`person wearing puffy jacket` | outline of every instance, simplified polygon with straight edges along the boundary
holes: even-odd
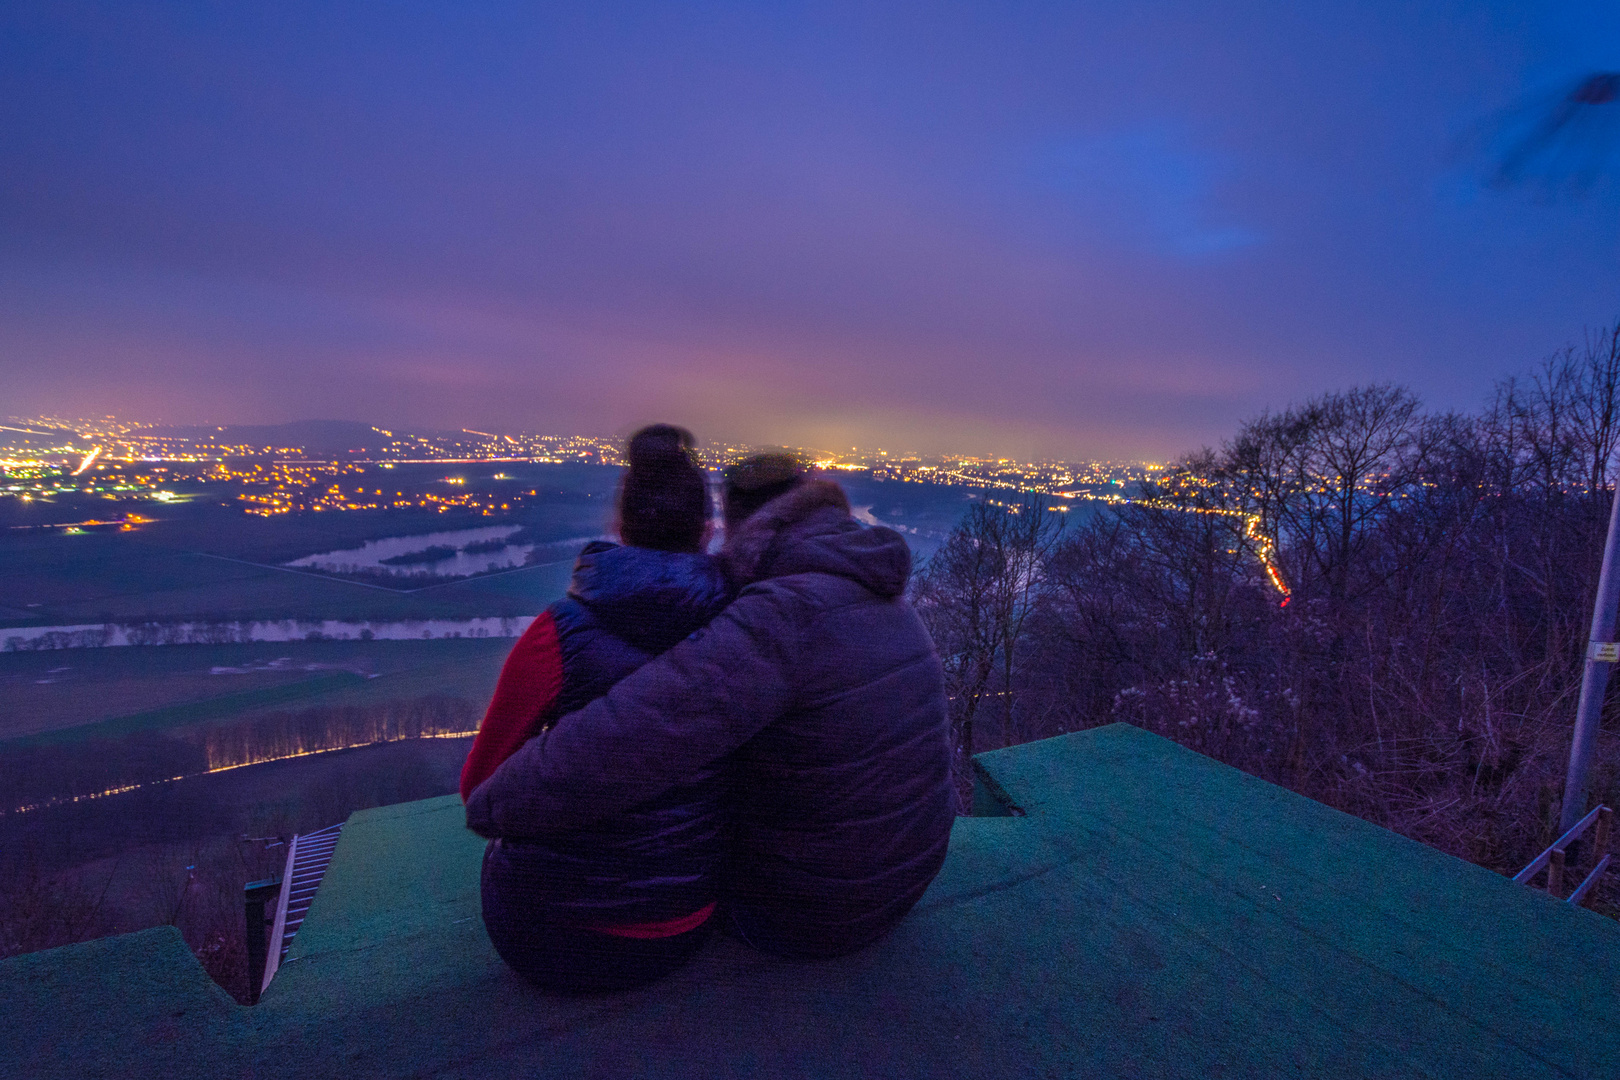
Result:
[[[724,764],[731,781],[726,866],[720,892],[729,927],[751,946],[798,959],[834,956],[861,948],[887,933],[912,908],[943,863],[954,817],[945,694],[940,664],[928,632],[903,596],[910,572],[910,551],[899,533],[854,522],[844,492],[835,482],[804,475],[789,458],[768,454],[727,470],[725,566],[739,596],[704,629],[643,666],[584,708],[563,716],[506,760],[467,800],[468,827],[483,834],[550,834],[597,827]]]
[[[563,830],[489,829],[481,883],[484,922],[496,950],[513,969],[544,989],[566,992],[612,991],[651,981],[685,963],[711,929],[723,854],[724,782],[719,767],[694,769],[677,783],[580,827]],[[709,622],[729,601],[727,582],[715,558],[702,553],[709,537],[710,502],[705,474],[691,454],[691,434],[666,424],[638,432],[629,444],[629,465],[618,494],[618,530],[624,546],[593,541],[578,558],[567,597],[541,614],[512,649],[463,771],[460,791],[467,802],[504,760],[558,717],[592,701],[629,673]]]

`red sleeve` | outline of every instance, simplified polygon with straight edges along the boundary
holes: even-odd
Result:
[[[511,651],[504,664],[493,695],[462,772],[459,788],[463,801],[509,757],[537,732],[539,723],[555,703],[561,691],[563,676],[561,652],[555,621],[549,610],[537,617]]]

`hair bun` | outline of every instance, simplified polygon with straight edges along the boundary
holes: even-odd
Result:
[[[629,468],[635,473],[661,471],[676,467],[690,467],[696,464],[694,457],[695,439],[687,429],[667,424],[655,424],[639,431],[628,441],[627,454]]]
[[[618,503],[620,537],[628,544],[669,551],[698,551],[702,545],[711,510],[707,476],[695,453],[695,440],[688,430],[670,424],[656,424],[637,431],[628,442],[626,449],[628,468],[619,486]]]

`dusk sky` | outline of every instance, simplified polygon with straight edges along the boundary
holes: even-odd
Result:
[[[1168,457],[1219,441],[1255,412],[1361,382],[1402,381],[1433,407],[1476,408],[1494,383],[1620,314],[1620,182],[1606,176],[1581,196],[1486,187],[1494,137],[1592,71],[1620,69],[1620,3],[1360,2],[684,4],[10,3],[0,21],[0,414],[105,414],[189,424],[340,418],[395,425],[617,434],[650,419],[686,423],[704,439],[1061,457]]]

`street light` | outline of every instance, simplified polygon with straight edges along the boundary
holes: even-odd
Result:
[[[1508,143],[1499,159],[1493,179],[1499,185],[1508,186],[1528,182],[1580,191],[1587,189],[1606,171],[1613,149],[1620,144],[1620,72],[1597,72],[1582,78],[1548,107],[1544,104],[1510,117],[1503,127]],[[1583,817],[1588,797],[1590,766],[1599,730],[1604,697],[1612,666],[1620,661],[1620,643],[1615,642],[1616,611],[1620,604],[1620,488],[1618,484],[1611,508],[1585,663],[1561,810],[1560,833],[1569,831]]]

